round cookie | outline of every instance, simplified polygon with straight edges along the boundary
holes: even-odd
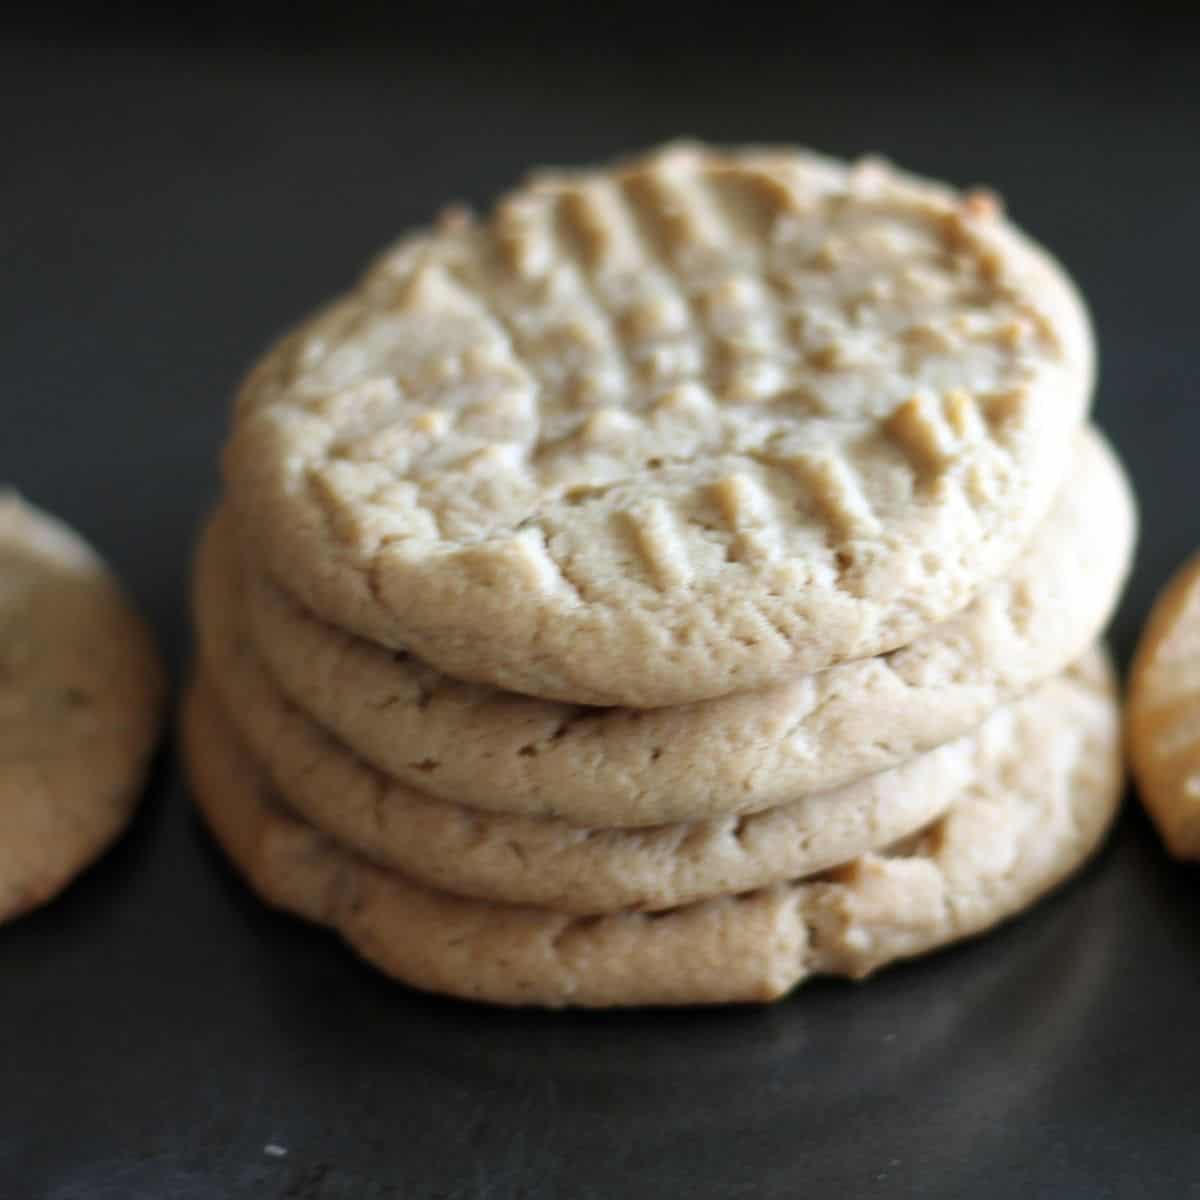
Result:
[[[185,708],[185,751],[197,802],[218,840],[263,900],[337,930],[368,961],[411,986],[504,1005],[595,1006],[763,1002],[779,998],[812,974],[864,977],[878,968],[982,931],[1021,910],[1077,868],[1094,851],[1117,809],[1121,788],[1119,721],[1110,671],[1099,652],[1046,688],[1041,703],[1010,709],[1010,722],[991,725],[979,773],[946,816],[890,851],[867,855],[820,877],[652,914],[629,913],[587,918],[465,899],[424,888],[371,864],[289,815],[275,802],[265,777],[208,695],[194,687]]]
[[[995,199],[918,180],[874,161],[850,167],[805,152],[669,147],[609,170],[544,175],[504,198],[484,223],[454,212],[432,232],[411,237],[378,262],[356,288],[270,351],[244,384],[224,462],[232,500],[268,571],[314,612],[365,637],[414,653],[446,674],[536,696],[598,705],[669,706],[742,691],[902,646],[959,610],[1014,560],[1051,504],[1089,401],[1094,361],[1086,312],[1062,270],[1001,217]]]
[[[585,828],[557,819],[484,812],[420,793],[369,767],[291,705],[269,684],[239,626],[234,559],[211,534],[202,546],[197,566],[196,613],[203,663],[199,675],[263,769],[283,802],[303,819],[371,860],[425,885],[460,895],[584,914],[632,909],[658,910],[814,873],[905,837],[943,813],[970,780],[976,759],[973,738],[951,743],[889,771],[833,792],[820,793],[753,815],[635,829]]]
[[[1129,753],[1140,796],[1171,854],[1181,859],[1200,859],[1200,626],[1200,555],[1183,565],[1155,603],[1139,643],[1131,668],[1126,715]]]
[[[274,680],[289,699],[381,771],[423,792],[478,808],[564,817],[576,823],[605,826],[654,824],[762,810],[886,770],[974,729],[989,713],[1065,667],[1098,637],[1114,606],[1128,570],[1136,523],[1133,500],[1121,469],[1102,437],[1090,430],[1080,440],[1073,468],[1049,515],[1008,575],[988,587],[964,612],[892,655],[848,663],[774,687],[670,710],[587,709],[523,697],[449,679],[421,663],[336,629],[309,615],[247,563],[245,601],[255,647]]]
[[[163,672],[148,632],[97,555],[72,530],[9,493],[0,493],[0,920],[12,918],[51,899],[118,836],[131,817],[158,732],[165,689]]]

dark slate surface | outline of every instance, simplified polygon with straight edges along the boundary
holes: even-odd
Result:
[[[1168,863],[1135,807],[1101,858],[1057,898],[997,935],[926,962],[891,970],[866,987],[819,983],[772,1010],[566,1016],[496,1012],[415,995],[370,973],[328,936],[260,908],[226,869],[189,813],[172,746],[165,747],[132,836],[56,904],[0,932],[0,1197],[107,1200],[710,1197],[1180,1197],[1199,1193],[1200,872]],[[580,162],[686,130],[718,140],[795,140],[840,153],[880,148],[916,170],[1002,188],[1019,220],[1058,251],[1091,298],[1104,352],[1098,416],[1125,456],[1141,492],[1146,533],[1115,641],[1124,658],[1155,588],[1200,538],[1196,318],[1197,79],[1186,44],[1061,36],[1045,54],[861,52],[854,61],[765,38],[668,54],[664,46],[532,49],[511,38],[493,51],[439,49],[436,39],[319,51],[311,35],[285,53],[266,28],[260,50],[184,42],[55,45],[15,33],[0,44],[0,474],[78,526],[110,556],[150,615],[178,674],[186,662],[186,547],[215,487],[215,458],[234,381],[266,340],[347,281],[367,254],[451,197],[483,202],[534,161]]]

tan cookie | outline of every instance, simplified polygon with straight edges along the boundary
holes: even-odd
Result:
[[[1126,714],[1130,759],[1141,797],[1171,854],[1183,859],[1200,859],[1200,557],[1195,557],[1180,569],[1156,602],[1144,630],[1132,665]]]
[[[132,815],[158,731],[164,694],[164,676],[149,634],[96,554],[70,529],[9,493],[0,495],[0,920],[11,918],[49,900],[116,838]]]
[[[1079,299],[1061,270],[1002,218],[992,197],[956,193],[870,162],[851,167],[793,150],[721,152],[678,145],[610,170],[545,176],[504,198],[486,223],[459,214],[391,251],[353,291],[276,347],[246,381],[225,460],[233,502],[271,573],[317,614],[379,642],[415,653],[446,674],[528,694],[591,704],[667,706],[754,688],[903,645],[960,610],[1020,554],[1062,480],[1093,384],[1090,330]]]
[[[862,977],[879,967],[982,931],[1023,909],[1076,868],[1093,852],[1115,813],[1121,792],[1119,721],[1110,671],[1095,652],[1045,691],[1039,704],[1010,709],[1010,721],[990,724],[979,773],[947,815],[888,852],[868,855],[817,878],[652,914],[630,913],[583,917],[464,899],[416,885],[361,858],[286,813],[273,798],[265,777],[207,693],[194,688],[185,709],[185,749],[197,802],[230,856],[264,900],[336,929],[362,956],[399,980],[428,990],[497,1003],[596,1006],[770,1001],[813,974]]]
[[[976,727],[991,712],[1062,669],[1096,639],[1112,610],[1127,573],[1135,530],[1134,505],[1123,473],[1100,436],[1090,431],[1082,439],[1073,470],[1046,520],[1007,577],[991,586],[963,613],[890,656],[857,661],[775,687],[670,710],[584,709],[461,683],[310,617],[256,571],[247,571],[247,602],[256,648],[287,697],[379,769],[419,790],[478,808],[564,817],[582,825],[639,825],[756,811],[884,771]]]
[[[235,558],[216,532],[205,539],[197,564],[196,613],[204,664],[200,674],[284,801],[305,820],[369,858],[429,886],[457,894],[585,914],[632,909],[656,910],[817,872],[907,836],[944,812],[972,775],[976,754],[970,740],[956,742],[836,792],[819,793],[754,815],[636,829],[585,828],[557,819],[483,812],[422,794],[369,767],[282,698],[259,667],[240,624]]]

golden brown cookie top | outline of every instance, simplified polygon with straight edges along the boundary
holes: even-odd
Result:
[[[914,179],[873,160],[851,167],[799,151],[719,151],[678,144],[607,170],[543,174],[499,202],[486,221],[458,214],[387,253],[353,291],[276,348],[248,379],[227,459],[234,500],[277,577],[324,615],[378,640],[410,647],[447,673],[565,700],[650,706],[706,698],[895,647],[966,604],[983,581],[1003,570],[1047,508],[1088,401],[1093,364],[1087,319],[1063,274],[1003,220],[994,201]]]

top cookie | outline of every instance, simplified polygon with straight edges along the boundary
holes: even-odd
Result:
[[[102,562],[76,534],[51,517],[0,490],[0,920],[15,916],[49,899],[116,837],[131,817],[159,727],[165,691],[164,674],[149,633]]]
[[[899,647],[958,610],[1012,561],[1051,502],[1088,403],[1094,365],[1087,316],[1062,271],[1002,218],[990,196],[962,195],[870,161],[850,167],[804,152],[670,147],[612,169],[541,176],[502,200],[484,223],[457,212],[386,254],[353,291],[277,346],[246,380],[225,460],[233,503],[271,573],[318,614],[361,635],[413,651],[445,673],[528,694],[583,703],[655,707],[721,695]]]

